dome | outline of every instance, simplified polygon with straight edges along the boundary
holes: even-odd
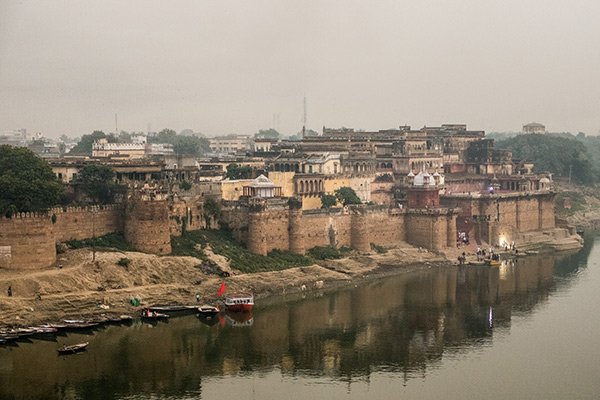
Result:
[[[542,178],[541,178],[539,182],[542,183],[550,183],[550,180],[548,178],[544,177]]]

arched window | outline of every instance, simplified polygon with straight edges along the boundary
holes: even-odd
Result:
[[[304,182],[302,181],[300,181],[300,193],[303,193],[304,191]]]
[[[309,192],[311,193],[315,192],[314,191],[313,181],[309,181]]]

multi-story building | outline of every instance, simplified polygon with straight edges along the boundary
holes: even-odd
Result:
[[[213,153],[220,154],[244,154],[251,150],[252,143],[251,139],[249,135],[229,135],[217,137],[209,138],[209,145]]]

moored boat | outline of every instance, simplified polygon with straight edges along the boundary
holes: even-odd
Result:
[[[198,316],[206,318],[212,318],[216,316],[220,311],[218,307],[210,305],[205,304],[197,308],[198,314]]]
[[[234,293],[225,296],[224,303],[227,311],[236,312],[247,312],[253,310],[254,301],[253,294],[249,293]]]
[[[150,311],[154,311],[159,313],[176,314],[192,313],[198,308],[193,305],[157,305],[155,306],[150,306],[149,309]]]
[[[170,315],[162,313],[161,313],[154,311],[149,310],[151,309],[146,309],[141,311],[140,316],[142,319],[147,320],[155,320],[168,319]]]
[[[84,351],[87,347],[89,343],[90,342],[82,342],[84,343],[80,343],[72,345],[64,345],[58,349],[56,350],[61,354],[70,354],[79,352]]]

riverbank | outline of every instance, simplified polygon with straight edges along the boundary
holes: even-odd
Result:
[[[363,279],[409,271],[435,264],[449,264],[445,256],[423,250],[407,245],[401,245],[382,254],[361,255],[356,253],[345,259],[325,261],[313,265],[286,269],[279,271],[244,274],[231,269],[224,258],[209,252],[212,261],[231,274],[226,278],[203,273],[203,261],[195,257],[177,256],[159,256],[134,252],[110,251],[96,251],[96,260],[92,261],[91,249],[70,250],[59,256],[57,267],[43,270],[28,271],[0,271],[0,326],[27,326],[60,321],[64,319],[86,319],[99,317],[103,314],[122,314],[135,315],[142,306],[162,304],[196,304],[196,293],[200,296],[200,303],[215,301],[217,291],[224,280],[229,292],[242,291],[252,291],[258,300],[271,296],[303,291],[320,290],[358,282]],[[138,307],[131,304],[131,299],[138,299],[141,303]],[[11,285],[13,296],[8,298],[7,289]]]

